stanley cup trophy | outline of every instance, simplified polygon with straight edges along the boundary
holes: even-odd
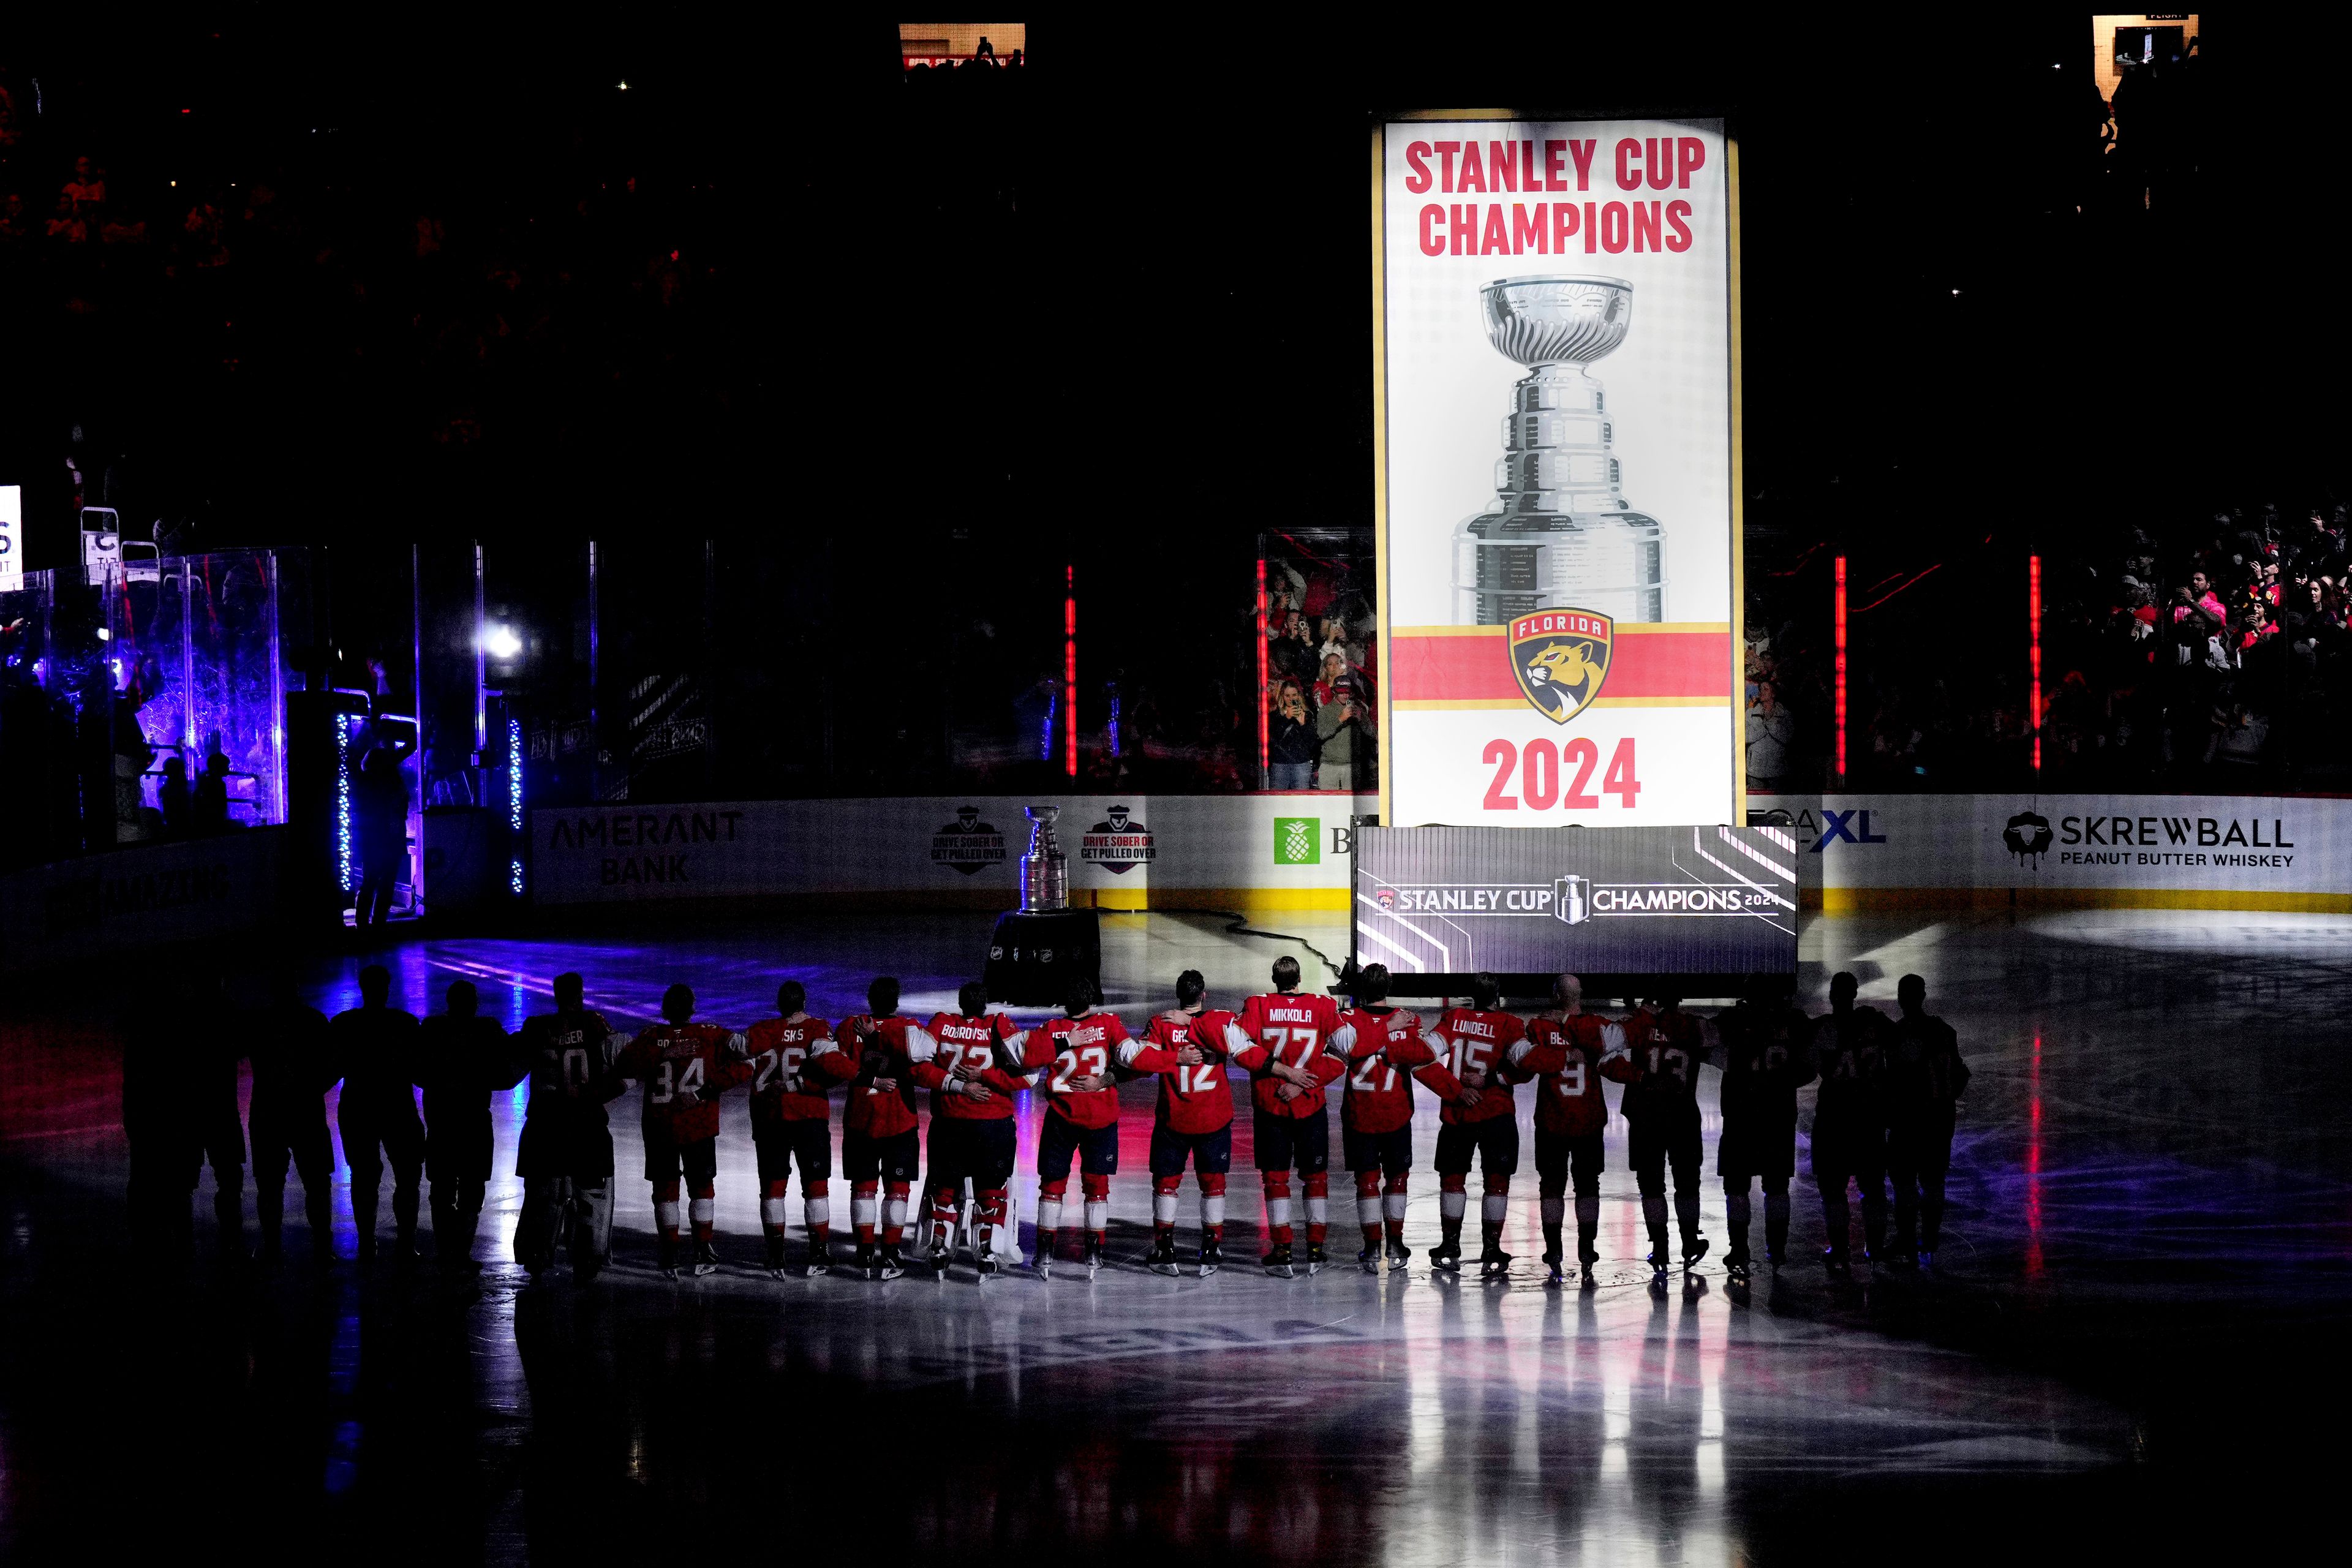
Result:
[[[1100,919],[1097,908],[1072,909],[1069,904],[1068,865],[1053,831],[1062,806],[1038,805],[1024,809],[1033,827],[1028,849],[1021,858],[1021,908],[998,916],[982,976],[990,999],[1030,1005],[1066,1004],[1076,983],[1084,982],[1094,1000],[1100,1001]]]
[[[1067,860],[1056,843],[1054,827],[1061,808],[1057,806],[1029,806],[1024,811],[1033,826],[1029,847],[1021,859],[1023,912],[1061,911],[1068,907],[1067,884]]]
[[[1663,531],[1657,520],[1631,509],[1622,495],[1603,387],[1585,369],[1620,346],[1631,326],[1632,284],[1611,277],[1571,275],[1504,279],[1481,289],[1487,332],[1494,348],[1531,370],[1514,388],[1493,504],[1458,525],[1453,547],[1454,619],[1457,625],[1503,625],[1538,609],[1580,608],[1629,623],[1664,620]]]

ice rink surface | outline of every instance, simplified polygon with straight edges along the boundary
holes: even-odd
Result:
[[[1513,1186],[1507,1284],[1433,1281],[1434,1104],[1418,1118],[1409,1275],[1359,1273],[1351,1185],[1334,1171],[1332,1268],[1314,1279],[1270,1279],[1255,1267],[1262,1212],[1239,1119],[1225,1271],[1208,1280],[1148,1273],[1150,1082],[1129,1085],[1105,1272],[772,1280],[762,1272],[747,1112],[727,1100],[717,1194],[721,1273],[670,1282],[656,1274],[633,1092],[614,1106],[620,1173],[614,1268],[595,1286],[527,1285],[507,1246],[521,1193],[510,1172],[524,1090],[497,1099],[499,1163],[469,1287],[434,1269],[311,1272],[296,1196],[282,1269],[169,1268],[122,1240],[119,1058],[104,996],[21,981],[0,1015],[7,1229],[0,1417],[0,1542],[22,1561],[49,1560],[158,1525],[253,1561],[571,1562],[845,1552],[922,1561],[1201,1558],[1489,1563],[1909,1560],[2177,1549],[2208,1531],[2240,1539],[2322,1514],[2343,1401],[2352,1253],[2352,1069],[2344,1052],[2352,919],[2267,914],[2086,911],[1811,919],[1802,931],[1802,1000],[1817,1014],[1837,969],[1891,1012],[1896,977],[1918,972],[1975,1071],[1958,1123],[1945,1246],[1933,1273],[1829,1279],[1801,1144],[1790,1266],[1735,1294],[1722,1274],[1723,1202],[1712,1173],[1716,1074],[1706,1071],[1708,1265],[1654,1289],[1622,1133],[1612,1121],[1597,1290],[1545,1288],[1531,1165]],[[461,976],[509,1026],[546,1006],[551,977],[574,968],[614,1022],[646,1020],[670,981],[693,984],[707,1018],[740,1026],[767,1014],[779,979],[800,978],[824,1016],[856,1010],[873,973],[902,976],[909,1013],[947,1006],[985,948],[986,915],[661,920],[530,939],[434,940],[315,963],[306,986],[329,1012],[355,1004],[357,967],[375,955],[395,971],[395,1001],[423,1014]],[[1138,1026],[1191,965],[1231,1005],[1295,952],[1316,987],[1345,949],[1345,926],[1285,916],[1286,939],[1236,933],[1211,916],[1107,916],[1108,1000]],[[1025,1107],[1014,1196],[1033,1218],[1035,1107]],[[1187,1181],[1178,1242],[1196,1244],[1197,1197]],[[351,1252],[349,1194],[338,1189],[338,1248]]]

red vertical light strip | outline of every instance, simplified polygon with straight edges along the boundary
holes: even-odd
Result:
[[[1065,637],[1065,681],[1064,700],[1066,747],[1065,771],[1067,777],[1075,780],[1078,771],[1078,749],[1076,707],[1077,700],[1076,635],[1075,566],[1066,565]]]
[[[2028,1231],[2025,1267],[2028,1278],[2040,1278],[2045,1269],[2042,1241],[2042,1218],[2041,1181],[2042,1107],[2041,1092],[2042,1037],[2033,1037],[2029,1079],[2029,1139],[2026,1153],[2025,1218]]]
[[[1847,645],[1847,559],[1841,555],[1834,560],[1834,723],[1835,771],[1842,784],[1847,773],[1847,681],[1848,664]]]
[[[1267,637],[1268,600],[1266,587],[1266,562],[1262,558],[1256,562],[1256,589],[1255,614],[1258,697],[1256,703],[1257,751],[1261,788],[1266,781],[1269,766],[1269,721],[1267,703],[1269,676]]]
[[[2030,715],[2032,741],[2032,765],[2037,780],[2042,765],[2042,650],[2040,639],[2040,623],[2042,611],[2041,563],[2038,554],[2029,558],[2029,596],[2031,674]]]

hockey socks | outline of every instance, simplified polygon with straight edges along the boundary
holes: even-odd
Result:
[[[1155,1176],[1154,1181],[1153,1215],[1155,1243],[1171,1243],[1175,1228],[1181,1173],[1173,1175]]]
[[[1066,1179],[1040,1184],[1036,1226],[1036,1256],[1043,1260],[1054,1258],[1067,1184]]]
[[[1377,1252],[1382,1246],[1383,1213],[1380,1172],[1375,1169],[1356,1173],[1358,1215],[1365,1250]]]
[[[1737,1190],[1727,1183],[1725,1197],[1729,1251],[1727,1256],[1733,1260],[1745,1260],[1748,1256],[1748,1237],[1751,1221],[1751,1200],[1744,1180]]]
[[[1440,1211],[1443,1246],[1446,1248],[1458,1250],[1460,1234],[1466,1208],[1466,1177],[1464,1173],[1441,1174]]]
[[[808,1180],[803,1178],[804,1215],[811,1251],[817,1257],[825,1257],[829,1245],[829,1182],[825,1179]]]
[[[657,1229],[665,1252],[673,1251],[679,1237],[681,1218],[680,1183],[674,1179],[656,1184],[654,1205]]]
[[[903,1238],[911,1184],[895,1181],[887,1184],[886,1200],[883,1205],[881,1242],[885,1247],[894,1248],[899,1246]]]
[[[1675,1194],[1675,1210],[1685,1253],[1694,1252],[1698,1240],[1701,1207],[1699,1193],[1696,1190],[1684,1190],[1678,1187]]]
[[[1294,1239],[1291,1214],[1292,1204],[1289,1172],[1270,1172],[1264,1173],[1264,1188],[1268,1234],[1273,1246],[1288,1246]]]
[[[1105,1241],[1108,1205],[1109,1178],[1108,1174],[1081,1173],[1085,1228],[1098,1248]]]
[[[1562,1237],[1566,1206],[1564,1191],[1555,1189],[1539,1189],[1539,1213],[1542,1230],[1545,1239],[1545,1258],[1556,1262],[1563,1258]]]
[[[1222,1242],[1225,1220],[1227,1174],[1221,1173],[1201,1173],[1197,1177],[1202,1197],[1202,1223],[1206,1240]]]
[[[698,1243],[712,1241],[714,1235],[715,1215],[715,1190],[711,1183],[702,1182],[694,1187],[688,1207],[688,1216],[693,1237]]]
[[[1777,1260],[1786,1256],[1790,1219],[1790,1196],[1784,1183],[1777,1188],[1768,1188],[1765,1196],[1767,1243],[1769,1255]]]
[[[852,1216],[856,1243],[861,1247],[870,1247],[876,1243],[880,1206],[878,1194],[881,1186],[877,1179],[853,1183]]]
[[[1382,1195],[1382,1213],[1389,1239],[1402,1245],[1407,1206],[1408,1173],[1397,1172],[1388,1177]]]
[[[1328,1237],[1328,1174],[1323,1171],[1303,1175],[1302,1182],[1309,1247],[1322,1246]]]
[[[1507,1213],[1507,1194],[1510,1178],[1506,1174],[1489,1173],[1486,1178],[1486,1191],[1482,1203],[1482,1244],[1487,1250],[1498,1249]]]
[[[1664,1194],[1645,1192],[1641,1195],[1643,1215],[1650,1240],[1654,1262],[1663,1268],[1669,1253],[1668,1206]]]

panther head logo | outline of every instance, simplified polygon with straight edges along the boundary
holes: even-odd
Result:
[[[1509,626],[1509,649],[1515,679],[1528,702],[1554,722],[1565,723],[1597,699],[1610,668],[1613,624],[1609,616],[1572,609],[1541,612],[1516,618]]]

